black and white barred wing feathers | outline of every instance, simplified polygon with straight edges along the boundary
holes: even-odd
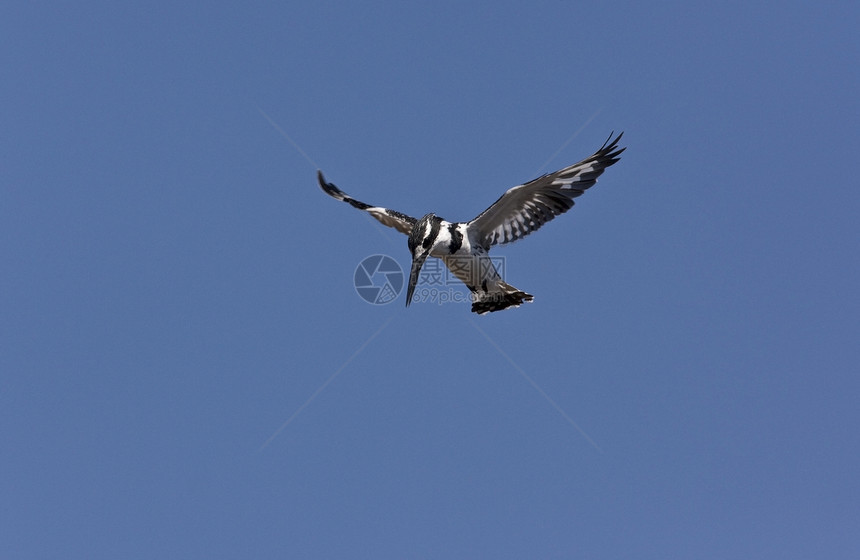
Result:
[[[322,190],[335,199],[343,201],[360,210],[364,210],[384,225],[390,227],[394,228],[403,233],[409,235],[417,219],[399,212],[381,207],[373,206],[354,199],[340,190],[332,183],[326,182],[322,172],[318,170],[318,180]]]
[[[618,148],[618,143],[623,133],[613,139],[611,135],[600,149],[591,156],[578,163],[555,172],[544,175],[527,183],[511,188],[491,206],[468,224],[468,228],[476,228],[484,248],[508,243],[518,240],[535,231],[554,218],[570,209],[574,204],[573,200],[594,184],[605,169],[617,162],[625,148]]]

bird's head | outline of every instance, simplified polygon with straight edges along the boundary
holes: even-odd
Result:
[[[412,265],[407,293],[406,306],[410,305],[419,276],[420,270],[429,254],[431,249],[439,234],[442,219],[431,213],[426,215],[416,222],[409,235],[408,242],[409,249],[412,256]]]

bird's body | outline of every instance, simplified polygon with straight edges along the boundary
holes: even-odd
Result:
[[[542,225],[574,206],[574,199],[595,183],[605,168],[615,163],[624,148],[617,148],[621,133],[613,140],[606,142],[595,154],[576,164],[510,189],[491,206],[470,222],[449,222],[431,213],[419,219],[385,208],[372,206],[349,197],[333,184],[326,182],[320,171],[318,177],[321,188],[329,195],[367,212],[386,226],[393,227],[409,236],[408,245],[413,258],[406,304],[410,304],[422,265],[428,256],[441,259],[450,271],[468,287],[472,295],[472,311],[481,314],[518,306],[524,302],[531,302],[534,297],[504,282],[488,255],[491,246],[515,241],[538,229]]]
[[[428,256],[441,259],[451,273],[468,287],[472,295],[473,311],[483,313],[520,305],[524,301],[532,301],[533,296],[518,290],[503,281],[482,242],[477,228],[470,228],[468,223],[451,223],[431,214],[428,217],[429,232],[416,225],[419,240],[434,239],[427,251]],[[438,232],[433,239],[432,232],[438,224]]]

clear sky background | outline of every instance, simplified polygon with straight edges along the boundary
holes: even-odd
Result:
[[[860,145],[860,10],[855,2],[585,3],[556,2],[432,3],[6,3],[0,11],[0,552],[2,558],[860,558],[860,192],[857,149]],[[570,211],[527,239],[493,252],[506,258],[508,282],[536,296],[532,305],[479,318],[465,304],[369,305],[353,289],[354,269],[366,255],[387,254],[408,266],[406,238],[319,191],[315,167],[356,198],[419,216],[432,211],[449,220],[470,220],[511,186],[580,160],[598,148],[612,131],[624,131],[625,154]],[[303,157],[272,122],[304,149]]]

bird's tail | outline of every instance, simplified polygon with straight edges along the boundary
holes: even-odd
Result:
[[[475,294],[471,310],[476,313],[481,314],[503,310],[512,307],[518,307],[524,302],[533,302],[533,296],[514,287],[504,282],[499,282],[500,291],[486,292]]]

